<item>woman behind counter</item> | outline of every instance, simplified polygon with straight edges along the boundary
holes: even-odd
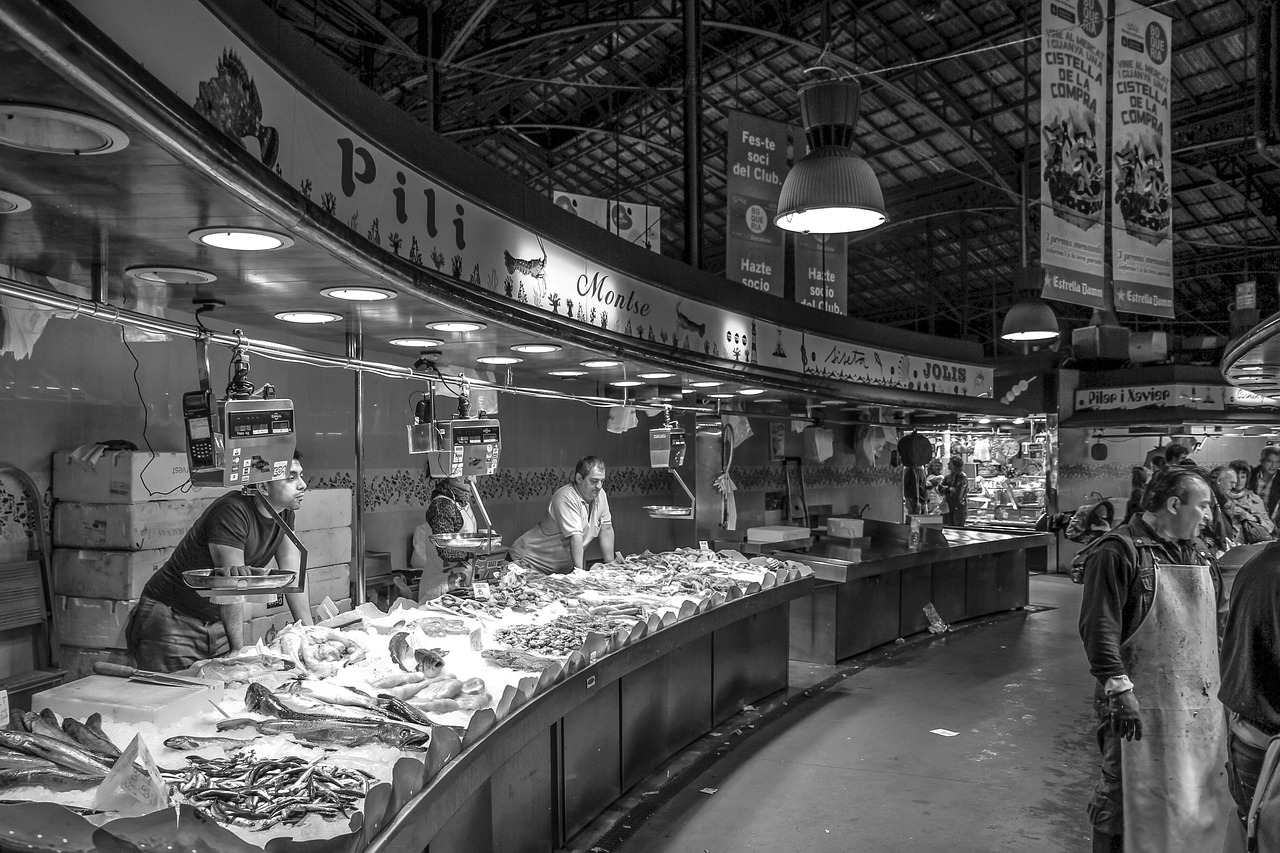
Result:
[[[467,552],[438,547],[431,542],[431,536],[435,535],[476,533],[477,525],[471,503],[471,490],[464,477],[438,478],[431,494],[425,513],[425,522],[416,528],[413,537],[412,567],[423,570],[424,576],[419,583],[421,592],[438,587],[441,580],[425,576],[432,567],[432,552],[438,557],[444,572],[451,575],[462,571],[470,556]]]

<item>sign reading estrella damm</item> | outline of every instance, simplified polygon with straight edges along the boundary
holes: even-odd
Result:
[[[1117,0],[1115,30],[1112,113],[1111,227],[1113,262],[1114,304],[1117,311],[1170,318],[1174,316],[1171,181],[1171,124],[1170,117],[1171,67],[1169,43],[1170,19],[1131,0]]]
[[[779,194],[788,168],[787,159],[790,128],[785,124],[730,110],[727,116],[728,132],[726,156],[726,278],[779,297],[784,295],[785,232],[774,224]]]
[[[1047,0],[1042,5],[1041,105],[1042,163],[1040,202],[1042,207],[1041,264],[1046,271],[1043,297],[1091,307],[1104,306],[1104,156],[1106,113],[1107,22],[1101,0]]]

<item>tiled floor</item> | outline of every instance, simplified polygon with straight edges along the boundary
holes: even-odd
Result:
[[[1055,609],[1010,613],[960,626],[952,633],[868,653],[859,668],[811,698],[792,703],[783,718],[742,732],[741,741],[646,820],[636,821],[625,841],[600,848],[615,853],[721,853],[725,851],[903,851],[973,853],[1006,850],[1073,853],[1089,850],[1089,830],[1083,809],[1093,782],[1095,754],[1091,738],[1090,678],[1075,627],[1080,589],[1062,576],[1033,576],[1030,602]],[[835,671],[812,671],[815,679]]]

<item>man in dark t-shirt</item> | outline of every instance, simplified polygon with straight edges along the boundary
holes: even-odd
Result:
[[[228,598],[223,604],[202,596],[183,582],[183,572],[198,569],[219,569],[227,575],[252,574],[251,568],[265,567],[274,557],[279,571],[299,571],[301,553],[270,516],[267,503],[291,526],[306,489],[301,464],[295,457],[285,478],[261,484],[254,490],[226,494],[211,504],[186,534],[163,567],[148,581],[125,629],[128,646],[140,670],[172,672],[186,668],[196,661],[238,650],[243,644],[243,598]],[[285,595],[293,617],[307,625],[312,623],[306,592]]]

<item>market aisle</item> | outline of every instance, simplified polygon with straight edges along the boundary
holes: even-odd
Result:
[[[935,851],[985,853],[1002,849],[1071,853],[1089,850],[1089,830],[1083,809],[1093,782],[1095,754],[1091,738],[1090,679],[1075,627],[1081,590],[1064,576],[1032,576],[1031,603],[1057,609],[987,618],[950,634],[869,657],[869,664],[748,738],[677,795],[610,853],[720,853],[730,851]],[[932,733],[933,728],[958,732],[953,738]]]

